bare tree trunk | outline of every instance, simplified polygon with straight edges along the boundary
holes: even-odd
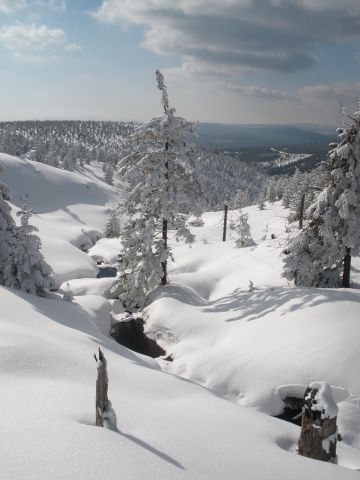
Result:
[[[343,276],[342,280],[344,289],[345,288],[350,288],[350,280],[351,260],[351,251],[349,247],[348,249],[347,247],[345,256],[343,262]]]
[[[97,363],[96,397],[96,426],[103,427],[105,426],[112,429],[116,429],[116,417],[115,413],[112,408],[111,402],[108,398],[108,383],[107,362],[104,355],[99,347],[99,357],[98,359],[94,353],[94,357]]]
[[[163,246],[167,251],[168,243],[168,220],[164,218],[163,217],[162,224],[162,234]],[[166,286],[167,282],[167,259],[165,259],[162,263],[161,261],[162,273],[161,284]],[[165,177],[166,183],[168,183],[169,173],[169,165],[168,160],[166,160],[165,164],[166,174],[165,172]],[[165,150],[168,151],[169,149],[169,142],[166,142],[165,146]],[[168,189],[168,186],[166,186],[166,189]]]
[[[168,221],[165,219],[163,219],[162,224],[162,233],[163,245],[165,249],[167,249],[168,237]],[[162,274],[161,282],[162,286],[167,284],[167,260],[164,260],[161,264],[162,268],[163,276]]]
[[[327,415],[325,410],[316,410],[317,404],[316,396],[318,389],[308,387],[305,392],[305,398],[302,418],[301,431],[298,443],[298,453],[303,456],[324,461],[329,461],[336,458],[337,430],[336,417],[331,417]]]
[[[227,224],[228,210],[228,206],[226,203],[224,206],[224,216],[223,233],[223,242],[227,241],[226,240],[227,232]]]

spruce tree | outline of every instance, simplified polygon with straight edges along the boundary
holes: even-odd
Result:
[[[360,112],[356,112],[351,118],[352,122],[351,126],[338,130],[340,141],[333,149],[330,154],[330,167],[329,183],[319,195],[316,200],[309,208],[306,215],[308,222],[303,231],[294,236],[286,250],[285,266],[283,274],[287,279],[294,279],[297,285],[316,286],[350,286],[350,276],[351,256],[360,254]]]
[[[104,234],[106,238],[115,238],[120,236],[120,224],[118,216],[118,210],[117,208],[113,208],[110,212],[108,220],[105,226]]]
[[[10,194],[6,185],[0,182],[0,285],[10,286],[8,284],[12,282],[11,273],[8,269],[9,255],[11,247],[14,241],[14,233],[16,226],[10,212],[11,208],[8,202],[10,199]],[[2,167],[0,165],[0,171],[2,171]]]
[[[248,221],[248,215],[240,210],[238,216],[234,222],[233,229],[236,233],[237,237],[235,241],[235,245],[239,248],[247,247],[253,245],[254,243],[251,237],[250,228]]]
[[[18,213],[21,217],[21,225],[15,228],[13,240],[9,253],[9,261],[7,267],[7,286],[32,294],[40,296],[44,296],[47,290],[53,288],[52,270],[50,266],[46,263],[41,252],[41,242],[39,237],[33,233],[37,231],[36,226],[29,225],[29,220],[33,212],[28,208],[27,199],[23,199],[23,208]]]
[[[184,238],[186,242],[191,242],[193,237],[185,224],[186,218],[183,212],[200,215],[194,183],[189,167],[188,156],[191,150],[188,144],[188,138],[193,132],[193,123],[175,115],[175,109],[170,107],[163,75],[158,70],[156,74],[157,86],[161,93],[164,115],[153,119],[137,128],[127,147],[129,153],[121,160],[119,173],[124,181],[128,182],[128,190],[124,205],[124,213],[130,218],[122,231],[124,251],[121,257],[121,268],[126,276],[126,292],[123,299],[127,305],[143,306],[148,294],[161,284],[165,285],[168,281],[167,265],[172,256],[168,240],[169,230],[173,230],[176,238]]]

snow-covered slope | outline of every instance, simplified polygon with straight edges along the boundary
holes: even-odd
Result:
[[[156,361],[134,353],[115,343],[108,333],[111,323],[111,302],[98,295],[107,287],[109,279],[94,280],[97,265],[78,247],[89,248],[103,229],[107,208],[118,202],[119,191],[97,179],[97,169],[89,169],[85,177],[1,154],[0,162],[5,168],[1,179],[11,188],[15,213],[19,204],[19,195],[28,194],[36,214],[33,218],[43,242],[45,256],[56,272],[58,283],[73,278],[72,286],[78,295],[73,303],[62,301],[55,293],[47,300],[0,288],[0,374],[2,379],[0,394],[0,478],[8,480],[31,478],[38,480],[144,479],[245,480],[323,478],[338,480],[357,478],[360,467],[360,394],[358,340],[360,336],[359,308],[360,290],[319,290],[294,288],[280,277],[281,265],[280,253],[286,241],[285,225],[287,213],[279,204],[269,205],[263,212],[252,206],[246,209],[255,246],[243,249],[234,248],[234,232],[229,231],[228,242],[222,243],[222,215],[218,211],[204,214],[205,226],[192,229],[198,238],[192,247],[174,243],[175,260],[170,269],[172,285],[159,289],[146,312],[147,330],[174,358],[174,362]],[[299,457],[294,451],[300,428],[269,416],[280,412],[285,394],[299,392],[312,380],[324,380],[331,384],[340,407],[339,426],[345,441],[338,446],[339,467]],[[100,345],[108,361],[110,381],[109,395],[117,415],[119,432],[94,427],[96,366],[92,355]],[[103,240],[91,248],[91,254],[113,261],[117,250],[114,241]],[[359,263],[355,262],[354,279],[358,275]],[[249,279],[256,288],[249,292]]]
[[[78,305],[59,300],[47,300],[12,292],[0,287],[1,305],[6,314],[0,321],[0,369],[2,384],[0,395],[0,458],[0,477],[9,480],[23,480],[27,478],[50,480],[76,479],[80,480],[125,478],[131,480],[148,478],[165,480],[180,479],[214,480],[243,478],[249,480],[272,479],[287,479],[290,471],[294,480],[301,480],[307,475],[314,478],[341,479],[357,478],[357,473],[331,465],[302,458],[293,453],[299,429],[290,424],[258,413],[222,399],[196,385],[160,371],[155,362],[127,350],[102,334],[95,324],[104,315],[93,315]],[[110,383],[109,395],[117,415],[118,433],[94,426],[95,411],[94,404],[96,366],[92,355],[100,345],[108,360]],[[339,452],[351,468],[356,467],[356,450],[343,446]],[[93,303],[92,311],[102,311],[101,300],[97,297],[99,304]]]
[[[146,310],[148,334],[157,340],[174,359],[172,363],[162,362],[163,368],[172,373],[199,383],[212,391],[241,405],[246,405],[272,415],[281,413],[283,406],[282,398],[296,389],[300,393],[313,380],[321,379],[331,384],[342,411],[351,410],[356,419],[360,417],[360,357],[358,347],[360,335],[360,290],[295,288],[281,278],[281,253],[286,241],[286,211],[279,204],[267,205],[267,210],[259,211],[256,206],[243,209],[248,213],[252,236],[256,243],[254,247],[238,249],[234,247],[234,234],[230,232],[230,237],[226,243],[222,243],[222,213],[204,214],[205,226],[193,229],[198,239],[191,248],[183,245],[174,247],[176,260],[170,271],[173,284],[163,288],[154,296],[154,300]],[[359,421],[354,421],[353,427],[347,427],[349,435],[360,448]],[[254,283],[255,289],[249,292],[249,279]],[[357,281],[358,271],[355,267],[352,280]],[[349,423],[345,414],[339,420]]]
[[[110,186],[96,178],[96,169],[93,165],[86,176],[58,169],[42,164],[0,153],[0,163],[4,168],[1,179],[10,189],[12,194],[13,212],[21,205],[20,197],[29,194],[29,204],[36,213],[30,221],[38,228],[43,246],[43,253],[47,262],[53,267],[58,285],[69,278],[90,277],[96,276],[97,270],[96,264],[89,255],[81,251],[90,248],[102,235],[109,210],[113,205],[117,205],[121,191]]]

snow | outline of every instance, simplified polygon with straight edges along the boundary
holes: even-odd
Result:
[[[29,197],[29,204],[36,213],[31,219],[33,224],[38,228],[43,247],[42,252],[46,261],[53,268],[57,286],[70,278],[95,277],[98,270],[95,261],[80,248],[88,249],[101,237],[110,207],[118,202],[119,196],[119,191],[103,182],[89,179],[80,174],[61,170],[42,164],[0,153],[0,164],[5,168],[0,178],[9,188],[12,195],[11,201],[14,206],[13,212],[16,213],[21,205],[20,197],[27,193]]]
[[[248,479],[287,478],[291,468],[294,480],[303,478],[304,474],[322,476],[331,479],[355,478],[356,473],[323,463],[309,461],[288,452],[294,448],[298,431],[297,427],[228,402],[193,384],[165,374],[158,369],[155,361],[128,351],[100,332],[86,311],[78,305],[58,300],[48,300],[16,293],[0,288],[1,302],[8,316],[0,322],[0,345],[2,388],[0,394],[1,403],[7,407],[0,410],[1,432],[1,477],[15,480],[24,478],[49,479],[63,479],[65,471],[68,478],[87,479],[105,478],[109,480],[122,476],[128,479],[152,478],[157,479],[232,479],[241,476]],[[92,354],[100,345],[107,359],[109,375],[109,397],[117,416],[119,432],[114,432],[94,426],[95,411],[94,402],[96,367]],[[353,451],[344,446],[338,454],[354,462]]]
[[[331,389],[325,382],[320,381],[316,381],[310,383],[309,387],[314,390],[317,390],[314,399],[317,403],[313,402],[311,409],[314,411],[321,411],[321,418],[335,418],[338,414],[338,408],[333,397]]]
[[[88,252],[91,257],[95,260],[105,261],[107,263],[111,265],[116,264],[118,259],[119,254],[121,253],[123,249],[121,241],[117,238],[101,238],[95,245],[90,248]]]
[[[222,212],[209,212],[203,215],[204,226],[191,228],[197,239],[191,247],[171,240],[176,261],[168,266],[171,284],[158,290],[145,310],[146,332],[174,357],[174,361],[154,360],[135,353],[114,342],[109,333],[112,323],[124,317],[119,301],[106,299],[103,295],[113,278],[95,279],[97,268],[93,255],[114,263],[117,239],[102,239],[86,253],[79,248],[93,245],[105,225],[109,208],[116,204],[118,190],[92,178],[0,154],[0,162],[5,168],[1,179],[11,188],[15,214],[20,194],[28,192],[31,206],[38,213],[32,217],[41,237],[45,259],[55,269],[57,285],[74,292],[74,302],[63,301],[58,293],[44,299],[0,287],[0,300],[3,313],[0,320],[0,372],[2,383],[0,394],[0,478],[9,479],[63,480],[64,476],[80,480],[107,479],[211,480],[243,478],[247,480],[284,479],[301,480],[306,477],[342,480],[357,478],[360,467],[360,359],[358,354],[360,289],[328,289],[296,288],[280,277],[282,265],[280,255],[286,240],[285,222],[288,213],[277,202],[260,211],[256,206],[244,208],[255,245],[245,248],[235,248],[236,233],[229,230],[227,242],[222,242]],[[338,425],[344,440],[338,444],[338,466],[301,457],[295,453],[300,427],[271,417],[281,412],[284,397],[292,393],[301,396],[315,378],[330,384],[339,408]],[[100,346],[108,362],[110,400],[117,417],[117,431],[95,427],[95,396],[96,364],[93,357]],[[354,283],[359,283],[359,275],[354,269]],[[249,281],[253,282],[255,288],[249,292]],[[230,210],[229,217],[238,215]]]

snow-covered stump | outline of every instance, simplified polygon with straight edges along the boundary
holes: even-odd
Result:
[[[108,383],[107,362],[103,353],[99,347],[99,358],[94,354],[97,365],[96,397],[96,426],[108,428],[112,430],[117,430],[116,419],[116,415],[108,398]]]
[[[324,382],[314,382],[309,385],[305,392],[302,418],[301,431],[298,443],[298,453],[303,456],[324,461],[330,461],[336,458],[337,430],[337,420],[338,408],[333,397],[330,386]]]

